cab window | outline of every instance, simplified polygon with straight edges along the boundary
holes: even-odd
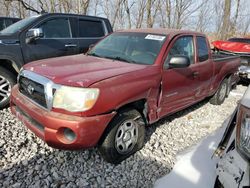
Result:
[[[102,37],[106,34],[104,34],[103,26],[102,22],[98,21],[94,21],[81,19],[79,21],[79,37]]]
[[[208,60],[209,56],[208,51],[209,51],[208,49],[207,42],[205,37],[197,37],[197,41],[198,55],[198,61],[201,62]]]
[[[184,36],[179,38],[178,38],[173,45],[170,50],[166,59],[164,63],[164,67],[168,67],[168,64],[171,58],[178,55],[184,55],[188,57],[190,61],[190,64],[193,64],[194,62],[194,49],[193,36]]]
[[[42,28],[44,34],[43,38],[71,38],[71,34],[69,20],[68,18],[57,18],[55,19],[49,20],[43,23],[40,27],[41,28]]]
[[[1,19],[0,22],[0,30],[4,29],[5,28],[4,19]]]

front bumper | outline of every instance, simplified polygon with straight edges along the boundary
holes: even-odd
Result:
[[[241,65],[239,68],[239,75],[241,79],[245,80],[249,80],[250,78],[250,66]]]
[[[20,93],[17,86],[14,86],[12,90],[11,99],[11,112],[29,128],[33,132],[40,138],[46,142],[49,146],[60,149],[67,149],[71,150],[88,148],[97,145],[97,144],[103,133],[108,124],[116,113],[114,112],[107,114],[90,117],[81,117],[63,114],[51,111],[48,111],[30,101],[27,97]],[[76,134],[75,138],[71,141],[65,137],[64,133],[65,127],[71,130]]]

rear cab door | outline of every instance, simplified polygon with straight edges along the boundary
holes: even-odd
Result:
[[[2,18],[0,18],[0,31],[4,29],[5,27],[5,20]]]
[[[212,88],[210,88],[213,77],[214,72],[213,74],[214,68],[213,62],[211,59],[211,54],[210,47],[208,41],[206,37],[201,35],[197,35],[196,38],[196,45],[197,51],[196,56],[196,60],[199,71],[199,91],[201,92],[196,93],[196,96],[197,100],[207,97],[209,92]]]
[[[109,29],[107,26],[107,25],[104,20],[100,19],[101,18],[91,17],[79,16],[78,19],[78,28],[77,32],[79,49],[80,53],[84,53],[88,51],[88,50],[91,45],[96,43],[109,33]]]
[[[24,42],[25,46],[23,49],[24,58],[26,63],[31,61],[48,58],[69,55],[78,54],[79,52],[78,43],[75,31],[73,27],[77,21],[77,17],[64,15],[51,15],[43,19],[34,25],[32,28],[41,28],[43,32],[43,37],[40,38],[31,43],[28,44]]]

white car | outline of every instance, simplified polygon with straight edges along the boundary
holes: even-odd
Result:
[[[216,167],[217,178],[215,182],[215,187],[222,188],[222,187],[229,188],[250,188],[250,163],[249,165],[250,159],[250,87],[249,87],[239,103],[238,107],[235,110],[228,124],[227,128],[219,145],[216,151],[215,150],[215,155],[220,157],[219,161]]]

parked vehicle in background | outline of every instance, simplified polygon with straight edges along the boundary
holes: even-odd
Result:
[[[21,20],[20,18],[5,17],[0,17],[0,31],[13,24]]]
[[[237,187],[238,188],[246,188],[250,186],[250,88],[249,86],[245,94],[232,115],[222,139],[215,153],[220,158],[216,168],[217,178],[215,184],[215,188],[218,187],[233,188]]]
[[[31,17],[22,20],[8,27],[0,32],[0,109],[8,105],[11,88],[16,82],[17,75],[21,67],[26,63],[36,60],[54,57],[77,54],[86,52],[91,44],[94,44],[106,35],[113,31],[108,20],[104,18],[88,16],[69,14],[53,13],[55,14],[44,14]]]
[[[219,53],[232,54],[230,55],[240,56],[241,58],[241,65],[239,69],[239,75],[242,81],[243,81],[249,84],[250,82],[250,38],[231,38],[227,40],[229,41],[215,41],[211,44],[213,44],[216,51],[219,51]]]
[[[238,76],[236,73],[240,64],[240,59],[233,56],[222,55],[218,56],[211,53],[209,44],[205,34],[179,30],[153,29],[140,30],[130,30],[113,33],[98,43],[88,54],[42,60],[25,65],[19,75],[18,85],[13,88],[11,100],[11,111],[16,116],[30,129],[50,146],[63,149],[78,149],[92,147],[98,145],[101,154],[108,162],[118,163],[140,149],[144,145],[145,125],[153,123],[167,115],[177,112],[207,97],[211,97],[210,102],[218,106],[223,103],[233,84],[236,84]]]

